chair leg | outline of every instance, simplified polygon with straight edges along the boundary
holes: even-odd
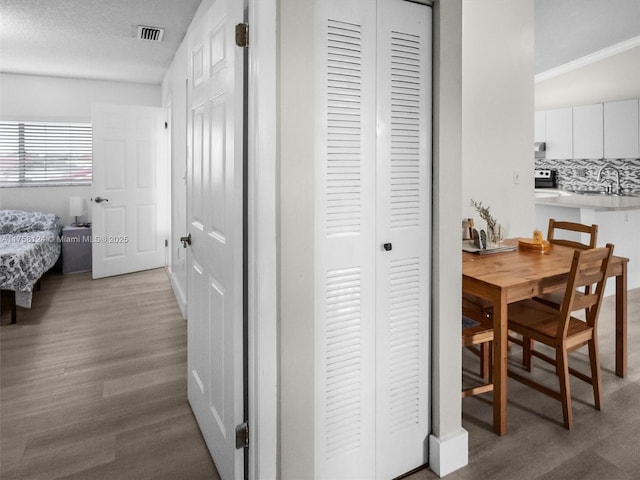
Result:
[[[598,347],[597,341],[595,337],[596,333],[594,331],[594,337],[588,343],[589,354],[591,370],[591,379],[593,388],[595,408],[601,411],[602,401],[602,390],[600,366]]]
[[[488,343],[482,343],[480,346],[480,375],[484,380],[488,379],[489,375],[490,367],[489,352]]]
[[[488,360],[489,358],[488,365],[488,383],[493,383],[493,351],[493,342],[488,342]]]
[[[571,430],[573,427],[573,421],[569,377],[567,350],[561,347],[556,347],[556,363],[558,367],[559,380],[561,401],[562,405],[564,425],[567,429]]]
[[[522,363],[524,367],[527,371],[531,371],[532,354],[533,346],[533,340],[529,338],[523,336],[522,339],[523,344],[522,345],[523,350],[522,355]]]

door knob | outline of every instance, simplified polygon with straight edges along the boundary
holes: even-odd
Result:
[[[96,197],[91,199],[91,201],[94,201],[96,203],[108,202],[109,201],[108,198],[103,198],[98,196]]]
[[[182,242],[184,248],[187,248],[187,245],[191,245],[191,235],[189,232],[188,236],[186,236],[180,237],[180,242]]]
[[[392,249],[392,243],[387,243],[383,244],[384,251],[391,251]]]

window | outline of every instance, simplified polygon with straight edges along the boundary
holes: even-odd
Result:
[[[26,122],[0,122],[0,187],[60,185],[90,185],[92,180],[92,129],[90,124]]]

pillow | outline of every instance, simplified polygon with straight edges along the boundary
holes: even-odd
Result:
[[[53,213],[16,210],[0,210],[0,234],[21,233],[34,231],[57,230],[57,216]]]

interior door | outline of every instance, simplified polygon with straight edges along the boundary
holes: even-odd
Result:
[[[189,110],[188,132],[189,146],[187,185],[188,209],[188,227],[192,242],[187,254],[188,276],[187,311],[188,323],[188,399],[222,480],[241,479],[244,475],[244,451],[235,447],[235,428],[244,421],[243,402],[243,163],[243,49],[235,45],[235,25],[243,21],[242,2],[217,0],[193,28],[188,41],[190,68],[188,100]]]
[[[402,0],[377,0],[377,132],[376,169],[376,388],[376,478],[387,479],[394,478],[427,462],[427,442],[430,406],[428,386],[429,378],[430,247],[431,149],[431,69],[432,61],[431,8]]]
[[[315,414],[315,479],[374,479],[375,475],[375,289],[376,282],[374,241],[375,234],[376,74],[376,9],[370,0],[318,0],[316,4],[315,125],[316,136],[315,189]]]
[[[336,479],[391,479],[426,463],[429,426],[429,254],[431,142],[431,8],[400,0],[317,0],[316,5],[316,79],[315,96],[316,135],[315,338],[315,413],[315,467],[317,478]]]
[[[92,109],[93,144],[92,227],[93,243],[92,247],[93,279],[161,267],[165,264],[165,221],[167,214],[164,203],[160,198],[166,170],[165,166],[162,129],[163,125],[163,110],[157,107],[93,104]]]

